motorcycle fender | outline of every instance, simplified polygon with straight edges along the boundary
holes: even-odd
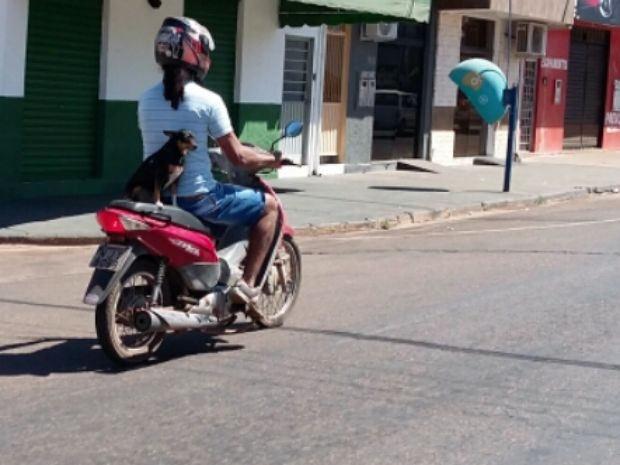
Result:
[[[126,272],[134,261],[139,257],[133,251],[132,252],[121,268],[116,271],[105,270],[99,269],[95,269],[88,285],[82,302],[89,305],[98,305],[106,299],[110,293],[113,287],[121,278]]]

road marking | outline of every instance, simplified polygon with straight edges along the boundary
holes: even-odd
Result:
[[[0,253],[13,253],[37,251],[42,253],[49,252],[54,252],[70,250],[85,250],[94,249],[96,246],[69,246],[47,245],[25,244],[0,244]]]
[[[546,225],[537,225],[516,227],[504,228],[499,228],[472,230],[463,230],[435,231],[421,232],[420,235],[429,236],[454,235],[467,235],[510,232],[529,231],[557,229],[564,229],[605,224],[620,223],[620,218],[613,218],[611,219],[573,222],[569,223],[561,223]],[[363,240],[367,241],[374,240],[392,240],[396,237],[393,235],[369,235],[367,236],[360,236],[338,237],[328,238],[329,240],[342,241],[346,241]]]
[[[600,220],[584,221],[565,223],[561,223],[546,225],[537,225],[506,228],[499,228],[476,230],[450,231],[442,232],[430,232],[426,235],[443,235],[448,234],[465,235],[469,234],[492,233],[527,231],[545,230],[554,229],[564,229],[603,224],[620,223],[620,218],[614,218],[612,219]]]

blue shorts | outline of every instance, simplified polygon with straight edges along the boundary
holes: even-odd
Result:
[[[215,187],[207,193],[203,193],[190,197],[178,197],[177,202],[179,207],[201,218],[210,222],[229,225],[235,225],[254,226],[264,213],[265,207],[264,192],[231,184],[217,183]]]

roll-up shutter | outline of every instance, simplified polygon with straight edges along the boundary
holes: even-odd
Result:
[[[94,176],[101,37],[102,0],[30,0],[29,13],[23,130],[23,153],[21,174],[22,180],[31,181],[84,179]]]
[[[594,148],[600,146],[600,142],[604,120],[605,91],[609,37],[608,31],[596,30],[574,27],[571,33],[571,46],[569,62],[564,133],[564,148],[569,149]]]
[[[234,100],[237,24],[238,0],[185,0],[185,15],[196,20],[208,28],[212,35],[216,46],[215,50],[212,54],[212,64],[209,72],[204,81],[206,87],[219,94],[230,108]]]

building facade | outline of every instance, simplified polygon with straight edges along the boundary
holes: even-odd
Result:
[[[536,117],[536,132],[532,148],[534,152],[559,152],[563,150],[588,149],[595,148],[620,149],[620,1],[608,1],[578,0],[574,27],[570,30],[555,30],[550,32],[547,56],[538,62]]]
[[[209,23],[219,47],[214,54],[215,65],[209,76],[209,86],[221,94],[228,103],[233,104],[237,31],[237,3],[215,0],[167,0],[156,10],[145,1],[97,0],[4,0],[0,5],[0,67],[2,72],[0,83],[0,154],[4,167],[0,174],[0,198],[90,194],[120,191],[127,175],[142,158],[142,146],[137,124],[137,99],[144,89],[162,78],[153,56],[153,38],[164,17],[186,15]]]
[[[380,46],[375,37],[369,37],[361,24],[396,18],[327,9],[308,12],[316,7],[280,0],[164,0],[157,9],[145,0],[6,0],[0,3],[0,106],[0,154],[4,167],[0,174],[0,199],[55,195],[74,195],[119,192],[125,178],[142,157],[141,139],[137,125],[137,101],[142,91],[162,78],[153,56],[153,35],[166,16],[191,16],[211,29],[216,43],[212,66],[204,85],[222,95],[229,108],[234,126],[241,139],[268,147],[289,119],[300,119],[306,124],[303,137],[282,142],[281,150],[303,166],[282,168],[280,175],[293,176],[343,172],[372,162],[374,103]],[[402,50],[414,43],[405,37]]]
[[[506,1],[484,0],[457,1],[449,0],[436,0],[433,5],[438,11],[437,40],[433,101],[430,151],[427,155],[430,160],[440,163],[470,163],[471,157],[482,156],[505,157],[507,140],[507,118],[494,125],[486,125],[473,109],[463,94],[459,92],[449,78],[450,71],[460,62],[469,58],[485,58],[497,64],[506,74],[510,85],[520,85],[519,147],[529,146],[536,132],[535,116],[537,87],[535,73],[539,60],[517,53],[517,23],[532,23],[567,31],[573,20],[574,10],[572,0],[555,0],[544,2],[533,0],[514,2],[512,11]]]

